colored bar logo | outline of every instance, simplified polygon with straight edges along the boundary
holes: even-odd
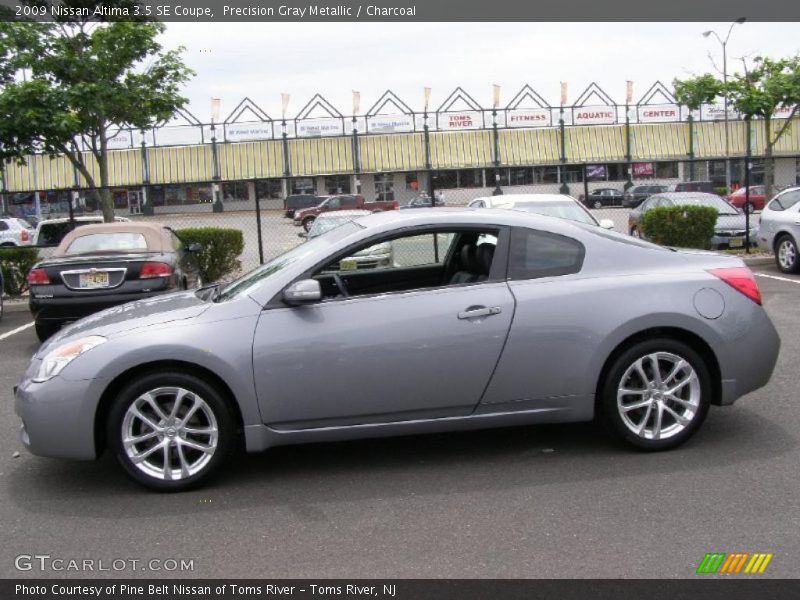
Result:
[[[774,555],[773,553],[707,553],[696,570],[697,574],[763,574]]]

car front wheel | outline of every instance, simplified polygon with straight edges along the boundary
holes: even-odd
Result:
[[[313,225],[315,219],[312,217],[310,217],[305,219],[302,223],[303,226],[305,231],[308,232],[310,231]]]
[[[780,238],[776,244],[775,258],[777,267],[784,273],[793,273],[798,272],[798,252],[796,243],[791,236],[785,235]]]
[[[186,373],[165,373],[157,372],[140,377],[121,391],[111,408],[107,425],[107,438],[117,458],[129,476],[139,483],[154,490],[168,492],[192,489],[215,474],[233,449],[236,435],[236,421],[226,400],[216,388],[197,376]]]
[[[610,430],[627,443],[641,450],[652,451],[671,449],[688,440],[701,425],[707,414],[710,403],[711,383],[709,372],[703,359],[692,348],[680,341],[665,338],[640,342],[627,349],[614,361],[602,385],[601,413]]]
[[[38,338],[40,342],[45,342],[48,338],[52,337],[55,333],[59,331],[61,325],[55,324],[43,323],[39,322],[35,322],[35,331]]]

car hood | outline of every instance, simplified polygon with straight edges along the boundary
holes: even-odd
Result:
[[[715,228],[716,231],[741,230],[745,229],[746,219],[744,214],[738,214],[736,215],[722,215],[718,216]],[[752,226],[755,223],[751,223]]]
[[[176,321],[196,318],[209,308],[210,303],[196,295],[194,291],[183,291],[140,300],[112,307],[84,318],[64,328],[40,347],[37,356],[42,356],[56,345],[89,335],[99,335],[107,337],[129,331]]]

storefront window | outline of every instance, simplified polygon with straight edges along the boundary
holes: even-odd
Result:
[[[306,177],[304,178],[293,178],[291,181],[291,194],[316,194],[315,182],[313,177]]]
[[[462,170],[458,171],[458,182],[457,187],[462,188],[472,188],[483,187],[483,173],[481,169],[471,169],[467,170]]]
[[[533,182],[533,169],[529,167],[523,168],[510,168],[510,185],[514,186],[517,185],[531,185]]]
[[[350,179],[350,175],[337,175],[335,176],[329,176],[325,177],[325,186],[327,193],[332,195],[337,194],[347,194],[351,192]]]
[[[533,170],[534,183],[558,183],[558,166],[551,166],[549,167],[535,167]]]
[[[510,186],[510,173],[508,168],[503,168],[498,170],[494,169],[486,169],[486,187],[493,187],[499,183],[496,181],[496,173],[500,174],[499,182],[500,186]]]
[[[225,182],[221,184],[221,189],[222,197],[224,202],[239,201],[245,201],[249,199],[249,196],[247,186],[247,182],[243,181],[234,181],[232,182]]]
[[[415,192],[419,191],[419,182],[417,173],[413,172],[405,173],[406,190],[411,190]]]
[[[378,174],[375,178],[376,201],[392,201],[395,199],[394,192],[394,187],[393,174]]]
[[[433,173],[433,181],[434,189],[453,189],[458,187],[458,172],[454,170],[446,170],[444,171],[438,171]]]
[[[282,183],[280,179],[267,179],[265,180],[258,180],[255,182],[256,192],[257,199],[281,199],[283,194],[282,189]]]

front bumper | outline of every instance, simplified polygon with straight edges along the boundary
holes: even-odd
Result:
[[[22,421],[20,437],[27,450],[36,455],[48,457],[89,460],[97,457],[95,433],[95,418],[99,400],[109,381],[100,379],[71,381],[58,376],[43,383],[35,383],[27,377],[15,388],[15,411]],[[35,359],[29,372],[41,361]]]

